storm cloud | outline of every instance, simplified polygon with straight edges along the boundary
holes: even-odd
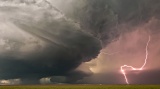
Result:
[[[126,36],[126,34],[134,33],[138,31],[151,34],[151,36],[157,34],[153,37],[157,37],[159,33],[159,25],[160,0],[64,0],[25,0],[1,0],[0,3],[0,54],[0,79],[21,79],[25,83],[31,80],[36,83],[39,79],[47,77],[51,77],[51,81],[57,81],[53,79],[56,77],[61,78],[63,82],[74,83],[78,80],[83,78],[84,76],[88,76],[93,73],[84,73],[76,68],[85,62],[88,62],[97,57],[101,49],[105,50],[109,46],[113,43],[119,41],[120,38],[131,37],[133,36]],[[114,76],[118,76],[116,72]],[[122,42],[127,44],[129,42]],[[119,77],[117,79],[121,80]],[[138,35],[136,34],[134,37]]]
[[[144,71],[145,72],[141,71],[141,73],[135,82],[131,82],[131,83],[135,84],[139,77],[142,80],[136,84],[151,84],[159,82],[156,78],[157,77],[152,77],[154,81],[149,81],[149,78],[143,80],[143,75],[151,74],[156,76],[159,73],[153,71],[158,71],[159,67],[159,39],[159,13],[160,1],[156,0],[120,0],[122,1],[116,0],[82,0],[78,1],[70,0],[67,3],[59,2],[56,3],[63,3],[64,7],[65,6],[69,8],[64,8],[60,5],[62,4],[57,5],[67,16],[71,18],[80,23],[81,28],[85,28],[86,31],[92,34],[101,41],[103,47],[105,47],[100,51],[102,52],[96,59],[96,61],[92,60],[91,64],[89,65],[91,70],[95,73],[104,73],[105,76],[99,76],[104,79],[99,79],[99,82],[97,81],[98,79],[93,79],[97,77],[93,75],[88,83],[93,82],[97,83],[117,83],[124,84],[125,82],[123,78],[119,72],[120,68],[120,66],[125,64],[130,65],[137,67],[141,66],[143,64],[145,55],[144,47],[146,46],[147,39],[149,35],[151,36],[151,40],[152,40],[149,47],[149,61],[145,68],[148,69],[148,72]],[[106,77],[111,75],[116,75],[112,78],[110,79],[106,78]],[[113,80],[121,81],[122,82],[111,81]],[[108,52],[108,54],[103,54],[104,52]],[[89,81],[86,79],[82,82]],[[119,73],[115,73],[116,70]],[[116,79],[114,78],[117,77]]]
[[[47,2],[25,2],[3,1],[8,4],[13,4],[6,7],[5,3],[0,9],[1,13],[1,20],[3,27],[1,27],[2,34],[1,37],[1,50],[0,65],[1,69],[0,78],[3,79],[10,79],[21,78],[23,82],[30,80],[34,81],[44,77],[55,76],[65,76],[71,72],[83,62],[89,61],[97,56],[101,47],[99,40],[87,33],[81,30],[81,28],[72,21],[66,18],[63,14],[53,7],[50,7]],[[43,4],[43,7],[39,6],[39,5]],[[13,33],[9,32],[13,31]]]

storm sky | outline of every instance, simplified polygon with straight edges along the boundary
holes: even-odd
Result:
[[[49,83],[91,83],[97,84],[101,83],[106,84],[125,84],[124,76],[120,73],[120,66],[125,64],[140,68],[143,65],[145,57],[145,49],[148,38],[150,35],[151,39],[148,48],[149,53],[147,64],[142,71],[126,71],[129,80],[131,84],[159,84],[160,82],[159,78],[160,70],[159,60],[160,50],[160,29],[160,20],[159,16],[160,12],[160,0],[0,0],[0,74],[1,84],[26,84]]]

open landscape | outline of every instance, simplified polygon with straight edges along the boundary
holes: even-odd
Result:
[[[31,86],[25,85],[22,85],[18,86],[0,86],[0,89],[160,89],[160,85],[29,85]]]

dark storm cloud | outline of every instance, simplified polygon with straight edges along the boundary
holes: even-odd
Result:
[[[125,32],[127,28],[127,31],[131,31],[131,28],[148,22],[152,17],[159,19],[160,9],[159,10],[160,5],[160,1],[158,0],[85,0],[75,1],[73,0],[69,7],[66,9],[67,8],[62,8],[67,15],[79,22],[80,22],[81,27],[101,40],[104,45],[105,43],[105,45],[109,43],[113,40],[120,36],[120,34],[125,33]],[[125,29],[123,28],[121,28],[125,23]]]
[[[84,76],[89,76],[79,72],[74,71],[81,63],[89,61],[97,56],[101,48],[100,40],[105,47],[113,40],[118,38],[125,30],[120,28],[122,24],[127,24],[127,26],[132,27],[137,25],[146,23],[148,21],[153,17],[159,20],[159,14],[160,0],[75,0],[68,4],[68,6],[71,5],[69,8],[65,5],[67,9],[62,9],[62,12],[53,6],[48,1],[30,0],[32,1],[25,0],[19,1],[9,0],[1,5],[0,10],[1,14],[0,15],[3,20],[13,24],[17,28],[31,35],[35,39],[39,40],[45,43],[43,46],[39,41],[35,41],[24,43],[24,39],[13,39],[18,34],[12,34],[13,38],[9,38],[10,46],[13,50],[9,52],[2,53],[0,59],[0,78],[3,79],[22,78],[25,82],[29,79],[37,80],[44,77],[53,76],[64,76],[68,78],[68,82],[72,82],[82,78]],[[30,44],[36,45],[37,49],[27,53],[19,51],[22,46],[25,50],[29,48],[25,46]],[[8,40],[7,37],[3,37],[6,39]],[[130,29],[126,30],[130,32]]]
[[[8,53],[8,52],[1,55],[0,60],[0,78],[2,79],[6,79],[21,78],[23,83],[37,83],[37,82],[40,78],[52,76],[66,76],[70,77],[71,73],[76,74],[73,70],[79,66],[82,62],[86,62],[89,61],[97,56],[101,47],[99,40],[98,40],[94,37],[86,32],[82,31],[75,23],[69,20],[61,13],[56,9],[54,8],[41,8],[37,7],[34,9],[26,6],[18,7],[13,8],[12,6],[5,6],[0,8],[0,9],[3,14],[1,15],[8,19],[6,20],[13,24],[22,31],[24,31],[28,33],[34,37],[35,39],[39,39],[45,43],[45,46],[39,46],[39,48],[28,54],[24,53],[26,55],[20,55],[20,47],[22,47],[25,45],[24,42],[22,42],[26,40],[22,40],[19,42],[14,42],[21,45],[17,48]],[[30,42],[32,43],[27,43],[26,45],[31,44],[34,42]],[[37,41],[36,45],[40,44]],[[42,4],[46,4],[43,1]],[[12,40],[12,37],[11,39],[8,40]],[[79,74],[81,74],[80,71]]]
[[[74,9],[70,9],[74,11],[67,10],[71,13],[68,13],[66,12],[70,17],[78,21],[79,22],[81,27],[86,31],[92,34],[96,37],[102,41],[102,43],[109,43],[110,39],[116,38],[118,35],[118,30],[112,27],[115,26],[117,23],[117,16],[113,11],[108,5],[108,0],[81,0],[80,2],[74,1],[72,2],[73,6],[73,7],[70,8],[76,8]]]
[[[100,39],[103,45],[106,46],[113,40],[117,39],[120,35],[127,34],[127,32],[131,32],[137,30],[141,30],[146,32],[150,34],[151,35],[159,34],[159,25],[160,5],[160,1],[158,0],[81,0],[79,1],[73,1],[69,7],[69,8],[73,8],[75,9],[62,8],[67,15],[71,18],[80,23],[81,28],[86,31],[92,34],[99,39]],[[124,84],[126,82],[118,82],[113,80],[107,79],[104,81],[102,79],[111,74],[106,74],[106,76],[103,76],[99,81],[101,82],[98,82],[95,78],[95,83],[120,83]],[[138,77],[144,77],[142,76],[148,73],[149,74],[154,75],[156,76],[158,72],[153,71],[153,73],[151,69],[151,73],[147,72],[142,72],[142,74]],[[150,82],[146,78],[146,82],[141,78],[142,82],[136,82],[142,84],[148,83],[155,84],[157,80]],[[96,76],[92,77],[91,76],[91,80],[88,83],[93,82],[94,77],[98,77]],[[125,80],[121,78],[116,78],[121,80]],[[117,75],[115,72],[115,76],[120,76],[118,75]],[[85,80],[82,82],[85,82],[86,84]],[[138,81],[138,80],[139,79],[135,80]],[[142,25],[142,29],[141,28]]]

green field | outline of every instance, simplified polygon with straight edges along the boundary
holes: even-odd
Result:
[[[0,86],[0,89],[160,89],[160,85],[32,85],[30,86]]]

